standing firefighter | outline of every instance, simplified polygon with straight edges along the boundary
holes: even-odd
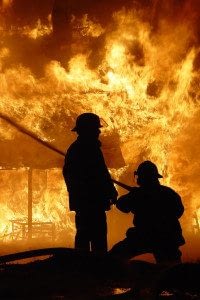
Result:
[[[117,204],[117,208],[123,212],[127,213],[131,212],[134,214],[133,227],[128,229],[125,239],[117,244],[111,249],[110,253],[119,256],[126,258],[130,258],[145,253],[153,253],[154,256],[157,262],[181,262],[181,252],[178,247],[185,243],[180,224],[178,220],[182,215],[184,211],[180,196],[175,191],[168,187],[161,185],[159,181],[162,177],[158,172],[157,166],[150,161],[145,161],[140,164],[135,174],[139,187],[133,187],[129,193],[119,198]]]
[[[77,232],[75,238],[75,248],[103,252],[107,252],[107,230],[106,215],[105,211],[110,210],[110,205],[117,200],[117,194],[104,160],[103,155],[100,148],[101,144],[98,139],[101,126],[99,117],[92,113],[84,113],[77,117],[75,128],[71,130],[77,132],[78,138],[69,148],[66,155],[63,173],[69,194],[69,202],[70,210],[76,212],[75,220]]]

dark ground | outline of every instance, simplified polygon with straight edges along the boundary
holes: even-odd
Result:
[[[0,299],[43,299],[91,300],[96,299],[100,300],[137,299],[169,299],[196,300],[200,299],[200,263],[185,263],[174,266],[163,266],[141,261],[133,260],[126,263],[106,256],[100,256],[67,248],[53,248],[51,249],[30,251],[20,254],[16,254],[9,256],[0,257]],[[29,262],[21,259],[29,257]],[[35,261],[30,262],[34,257]]]

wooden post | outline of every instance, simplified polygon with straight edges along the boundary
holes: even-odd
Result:
[[[28,240],[31,240],[32,238],[32,170],[30,167],[28,170]]]
[[[198,216],[196,211],[194,214],[195,224],[196,222],[195,229],[196,229],[198,234],[200,234],[200,226]]]

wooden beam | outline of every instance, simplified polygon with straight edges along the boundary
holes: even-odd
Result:
[[[32,238],[32,197],[33,193],[32,184],[32,173],[33,171],[30,167],[28,170],[28,240],[31,240]]]

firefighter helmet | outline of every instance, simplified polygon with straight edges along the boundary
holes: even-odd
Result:
[[[163,178],[163,176],[159,174],[157,166],[153,163],[151,161],[147,160],[147,161],[142,162],[138,167],[136,171],[135,170],[134,175],[143,176],[145,176],[157,178]]]
[[[80,129],[86,129],[97,128],[101,128],[102,126],[100,122],[100,120],[99,116],[93,113],[84,113],[80,115],[77,118],[75,127],[71,130],[74,131],[78,131]]]

